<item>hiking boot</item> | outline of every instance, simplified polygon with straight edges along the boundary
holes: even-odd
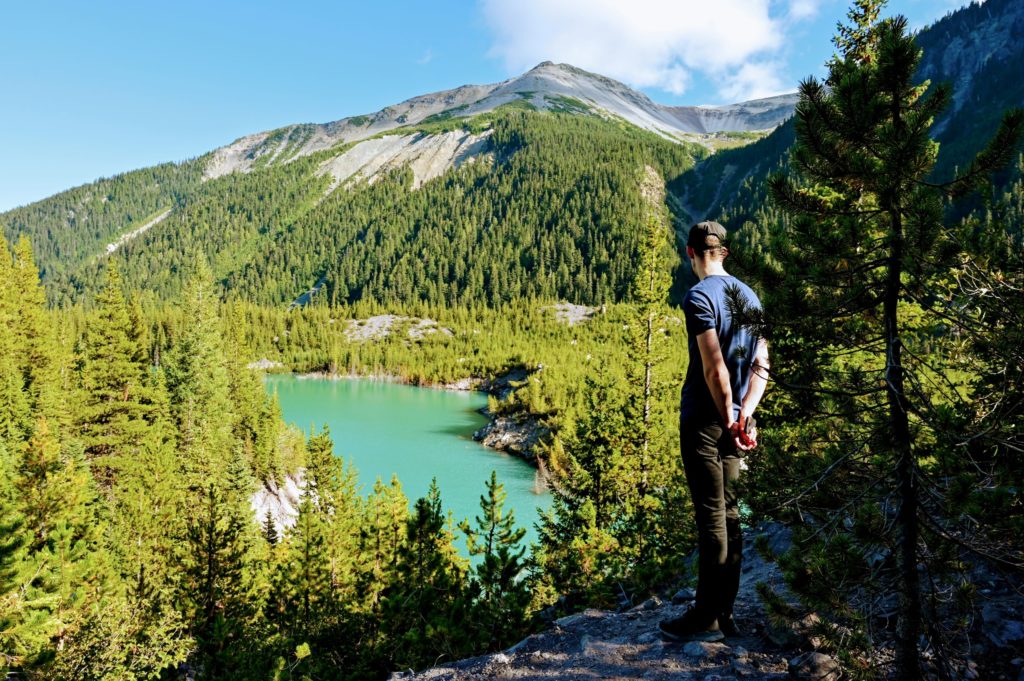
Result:
[[[718,617],[717,621],[719,629],[725,637],[734,638],[743,636],[743,632],[738,626],[732,614],[727,615],[723,614]]]
[[[710,624],[698,619],[692,609],[679,617],[661,621],[658,626],[661,633],[667,639],[680,642],[699,641],[718,641],[724,638],[723,634],[718,625],[717,620],[712,620]]]

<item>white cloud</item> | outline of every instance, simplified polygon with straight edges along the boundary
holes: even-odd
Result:
[[[516,74],[544,60],[565,62],[642,87],[657,87],[676,94],[683,94],[695,73],[701,73],[720,83],[720,95],[734,101],[782,91],[781,63],[773,58],[783,49],[785,23],[773,14],[771,0],[481,0],[484,18],[493,33],[491,55],[502,59],[509,71]],[[786,22],[810,17],[817,9],[818,0],[788,0]]]
[[[820,0],[790,0],[788,10],[788,19],[795,21],[800,21],[812,18],[817,14],[819,8]]]
[[[434,56],[432,50],[427,49],[420,58],[416,59],[416,63],[420,65],[425,65],[431,62]]]
[[[719,93],[728,101],[734,102],[772,96],[794,91],[792,84],[787,85],[779,75],[783,69],[782,65],[777,62],[748,62],[726,76],[719,88]]]

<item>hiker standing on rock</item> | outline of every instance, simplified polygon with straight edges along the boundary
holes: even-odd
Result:
[[[742,538],[735,485],[739,475],[742,452],[756,448],[756,432],[752,416],[767,386],[768,354],[766,341],[734,322],[727,301],[732,294],[751,308],[761,309],[759,298],[748,286],[725,271],[724,260],[728,254],[726,229],[719,223],[708,221],[692,226],[685,251],[700,282],[687,293],[683,302],[689,346],[689,364],[681,395],[680,417],[681,453],[698,529],[698,583],[695,603],[684,615],[660,622],[659,628],[666,637],[675,640],[716,640],[739,634],[731,612],[739,587],[742,552]]]

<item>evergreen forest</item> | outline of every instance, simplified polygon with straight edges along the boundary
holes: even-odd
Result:
[[[882,0],[856,0],[837,31],[826,77],[802,81],[795,117],[768,135],[717,151],[655,134],[570,102],[553,112],[513,103],[476,117],[440,116],[397,133],[425,136],[458,129],[487,134],[486,154],[416,188],[408,167],[335,189],[320,168],[346,145],[206,180],[208,156],[105,178],[0,216],[0,671],[24,679],[376,679],[509,647],[556,618],[589,607],[623,610],[692,582],[693,512],[678,454],[678,395],[688,362],[681,298],[695,279],[680,254],[691,221],[718,218],[735,234],[727,267],[758,290],[764,309],[733,305],[732,315],[767,340],[773,356],[769,394],[758,414],[760,443],[743,476],[744,522],[778,521],[792,529],[794,548],[780,558],[787,592],[758,587],[771,619],[815,617],[819,647],[837,658],[848,678],[960,678],[982,629],[980,572],[1019,586],[1024,563],[1024,104],[1014,56],[985,60],[967,94],[942,76],[941,42],[1014,10],[1010,0],[967,6],[914,36],[903,17],[884,17]],[[487,413],[534,425],[543,436],[532,454],[554,496],[529,547],[495,474],[481,490],[478,516],[453,518],[436,483],[422,499],[407,498],[397,477],[363,489],[351,464],[334,453],[346,434],[287,426],[255,360],[276,371],[380,377],[436,388],[467,380],[509,388],[491,393]],[[293,524],[253,514],[253,493],[289,479],[303,491]],[[395,317],[389,334],[366,337],[357,329],[380,314]],[[1010,669],[1013,650],[997,649],[984,661],[993,674]],[[577,324],[557,318],[566,301],[586,312]]]

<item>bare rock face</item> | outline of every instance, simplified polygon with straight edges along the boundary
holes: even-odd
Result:
[[[264,483],[250,499],[250,503],[256,520],[262,522],[269,513],[278,532],[293,526],[298,515],[298,509],[305,484],[304,479],[304,469],[294,474],[287,476],[279,483],[273,480]]]
[[[474,134],[458,130],[434,135],[390,135],[360,142],[340,155],[325,162],[320,170],[320,174],[329,174],[334,178],[329,191],[355,182],[364,181],[371,184],[384,172],[404,166],[409,166],[413,173],[413,189],[451,169],[476,160],[486,152],[490,131]]]

